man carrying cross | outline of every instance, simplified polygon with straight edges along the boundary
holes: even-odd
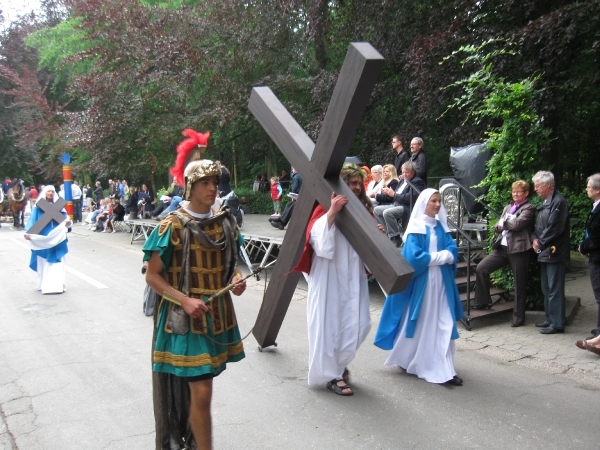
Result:
[[[328,389],[339,395],[350,396],[354,393],[348,382],[349,378],[348,364],[354,359],[357,349],[367,336],[371,326],[367,272],[362,260],[342,233],[336,228],[335,219],[338,213],[348,202],[347,197],[332,192],[331,205],[328,211],[319,205],[314,209],[307,230],[307,238],[305,247],[299,263],[295,269],[309,274],[308,284],[307,313],[309,348],[309,366],[308,381],[309,385],[326,385]],[[368,210],[372,213],[372,205],[365,193],[363,185],[364,176],[358,167],[352,164],[347,164],[342,167],[341,177]]]
[[[183,132],[188,138],[179,145],[176,165],[171,172],[179,184],[184,187],[183,198],[190,201],[188,205],[168,215],[152,233],[144,246],[144,260],[149,261],[145,281],[158,295],[154,316],[155,327],[153,341],[153,392],[157,450],[170,449],[170,442],[176,442],[179,448],[193,448],[192,433],[198,450],[212,449],[211,405],[213,378],[225,370],[227,363],[239,361],[245,357],[231,297],[228,292],[209,302],[209,297],[229,284],[243,279],[236,263],[241,237],[236,220],[227,207],[217,211],[211,208],[215,201],[221,171],[213,161],[202,159],[209,135],[197,133],[188,129]],[[241,295],[246,286],[244,280],[231,289],[232,294]],[[199,156],[200,160],[188,161]]]

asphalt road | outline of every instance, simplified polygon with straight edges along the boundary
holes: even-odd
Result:
[[[600,379],[584,373],[555,374],[536,361],[512,362],[498,349],[477,350],[464,340],[457,345],[456,369],[465,382],[463,387],[436,386],[382,365],[387,354],[372,345],[372,336],[364,343],[350,368],[356,395],[345,399],[326,390],[306,387],[307,353],[304,289],[298,289],[278,339],[278,347],[259,352],[254,338],[246,338],[246,360],[232,365],[216,380],[213,410],[215,449],[456,449],[475,448],[498,449],[599,449],[600,435],[594,416],[600,397]],[[77,225],[70,237],[66,294],[43,296],[36,291],[36,275],[28,268],[29,252],[21,233],[4,226],[0,230],[0,408],[0,449],[40,450],[101,449],[154,449],[150,353],[152,321],[142,313],[141,243],[129,244],[127,234],[92,234]],[[256,317],[262,297],[263,284],[252,281],[245,295],[235,299],[242,334],[250,330]]]

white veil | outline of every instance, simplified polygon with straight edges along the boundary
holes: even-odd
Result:
[[[54,186],[52,185],[46,185],[39,194],[35,204],[42,199],[46,200],[46,195],[49,190],[50,190],[54,191],[53,202],[54,203],[58,202],[59,197]]]
[[[408,234],[426,234],[426,228],[425,217],[426,219],[425,210],[428,202],[431,196],[435,193],[440,193],[436,189],[428,188],[421,192],[416,202],[412,211],[406,231],[404,235],[405,239]],[[445,232],[451,232],[447,224],[447,213],[443,203],[436,217],[441,224]]]

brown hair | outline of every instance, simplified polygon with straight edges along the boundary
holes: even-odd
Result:
[[[529,183],[523,180],[517,180],[519,181],[515,181],[512,185],[512,189],[520,189],[528,193],[530,192],[530,187]]]
[[[363,185],[366,175],[362,169],[354,164],[344,164],[341,171],[340,175],[344,182],[348,183],[349,180],[358,176],[361,178],[361,191],[358,197],[361,202],[367,209],[371,214],[373,211],[373,206],[371,201],[367,196]]]

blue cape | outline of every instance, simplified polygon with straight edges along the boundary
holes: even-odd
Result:
[[[405,309],[409,307],[409,318],[406,330],[406,337],[412,338],[415,331],[428,279],[429,269],[428,265],[431,259],[430,253],[428,252],[430,239],[430,228],[426,227],[426,234],[409,234],[405,243],[402,253],[414,270],[414,274],[407,287],[404,291],[387,297],[384,306],[375,339],[375,345],[385,350],[391,350],[400,327],[400,323]],[[440,266],[449,306],[454,322],[452,333],[452,340],[459,337],[455,321],[462,318],[464,314],[457,287],[455,282],[456,264],[458,257],[458,249],[450,234],[444,231],[441,225],[437,220],[436,235],[438,240],[437,251],[448,250],[454,255],[454,265],[446,264]]]
[[[56,246],[48,249],[40,250],[32,250],[29,267],[33,270],[37,272],[37,255],[47,260],[48,263],[53,263],[60,262],[64,256],[68,253],[67,239],[66,239]],[[39,219],[43,215],[43,211],[36,207],[33,207],[29,220],[25,228],[25,231],[29,230]],[[60,225],[53,220],[48,223],[39,234],[43,236],[47,236],[51,230]],[[67,213],[63,212],[63,216],[67,217]]]

